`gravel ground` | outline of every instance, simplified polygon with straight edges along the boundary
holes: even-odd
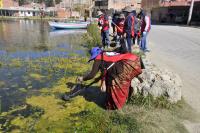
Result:
[[[198,112],[200,112],[200,29],[198,28],[187,27],[175,26],[164,26],[154,25],[156,26],[152,26],[152,29],[149,35],[149,42],[148,46],[151,51],[150,53],[147,53],[147,57],[150,58],[153,63],[162,68],[166,68],[180,75],[181,78],[183,82],[184,87],[183,85],[182,92],[183,96],[190,105]],[[200,130],[198,130],[200,126],[199,124],[195,124],[195,128],[194,125],[190,123],[191,124],[186,123],[190,132],[200,133]]]

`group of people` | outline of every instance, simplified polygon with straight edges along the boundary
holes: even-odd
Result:
[[[146,52],[150,51],[147,48],[147,36],[151,28],[151,23],[150,18],[143,9],[141,12],[137,14],[135,8],[132,6],[127,6],[121,11],[123,12],[114,13],[114,16],[113,14],[111,25],[113,29],[113,35],[115,36],[114,39],[115,39],[117,35],[121,40],[125,40],[125,43],[128,51],[131,52],[132,50],[133,45],[135,44],[139,45],[141,50],[145,52]],[[107,15],[101,11],[98,11],[97,14],[99,19],[98,20],[98,24],[101,29],[101,33],[102,41],[103,46],[110,46],[111,41],[110,41],[109,37],[110,33],[109,34],[110,30],[109,19]]]
[[[150,18],[146,15],[144,11],[141,11],[140,16],[140,21],[137,17],[136,12],[132,7],[126,7],[121,14],[115,14],[112,21],[113,32],[114,36],[114,41],[116,36],[120,38],[120,46],[118,47],[115,46],[111,51],[106,51],[104,47],[106,46],[110,46],[111,42],[109,38],[110,24],[109,19],[107,15],[100,11],[98,13],[99,18],[98,23],[99,27],[101,27],[101,32],[103,48],[97,47],[92,48],[90,52],[91,56],[90,60],[88,62],[94,61],[92,69],[88,74],[78,77],[77,81],[81,82],[93,79],[100,70],[101,73],[100,77],[101,81],[101,90],[106,92],[106,98],[105,107],[110,110],[121,109],[125,104],[129,97],[132,96],[133,90],[131,87],[131,82],[133,78],[138,78],[142,82],[139,76],[142,72],[142,69],[144,69],[141,58],[136,55],[132,53],[132,47],[138,39],[137,43],[144,52],[147,51],[146,42],[146,38],[150,29]],[[122,48],[124,45],[126,48]]]
[[[84,76],[80,76],[76,79],[80,84],[81,82],[93,79],[100,70],[101,73],[99,78],[101,81],[101,90],[106,93],[106,97],[105,108],[110,110],[121,109],[125,104],[129,97],[132,96],[133,90],[131,87],[131,82],[133,78],[138,78],[142,82],[139,76],[144,68],[141,58],[136,55],[132,53],[132,45],[135,44],[136,40],[140,40],[140,46],[141,50],[145,51],[147,50],[146,43],[146,38],[150,29],[150,18],[146,15],[144,11],[141,11],[140,16],[140,22],[136,15],[136,11],[131,7],[126,7],[121,14],[116,14],[113,18],[112,24],[114,36],[114,41],[116,36],[117,36],[121,39],[119,48],[115,46],[112,51],[106,51],[104,47],[106,46],[110,46],[111,42],[109,38],[109,33],[110,25],[108,16],[99,11],[98,14],[99,17],[98,24],[101,29],[102,42],[103,46],[102,48],[98,47],[93,47],[90,51],[91,56],[88,62],[94,61],[92,68],[93,69]],[[122,48],[124,45],[126,48]]]

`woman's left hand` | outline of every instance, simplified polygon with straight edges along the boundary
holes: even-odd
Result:
[[[77,77],[77,82],[81,82],[79,83],[83,82],[83,78],[84,77],[81,76]]]

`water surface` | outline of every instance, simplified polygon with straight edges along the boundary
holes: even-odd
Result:
[[[5,21],[0,21],[0,85],[0,111],[8,111],[12,107],[23,104],[27,96],[37,94],[37,90],[41,88],[50,86],[60,78],[67,75],[62,70],[51,72],[49,72],[51,66],[57,63],[52,59],[53,57],[66,58],[76,55],[84,56],[87,54],[82,46],[81,48],[81,37],[83,33],[86,33],[86,30],[53,30],[49,27],[48,22],[44,21],[22,20],[11,20]],[[35,73],[39,74],[41,76],[46,77],[41,80]],[[46,58],[45,63],[40,61],[41,58]]]

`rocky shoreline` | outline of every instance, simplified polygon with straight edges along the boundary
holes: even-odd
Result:
[[[134,78],[131,83],[131,87],[133,88],[135,94],[139,93],[143,95],[143,96],[147,96],[149,94],[156,98],[156,97],[165,96],[168,100],[171,103],[175,103],[181,100],[181,94],[182,82],[179,76],[176,74],[166,69],[163,69],[165,70],[159,68],[148,59],[146,57],[143,61],[145,66],[145,69],[143,69],[143,73],[140,75],[139,76],[140,80],[137,79],[139,78]]]

